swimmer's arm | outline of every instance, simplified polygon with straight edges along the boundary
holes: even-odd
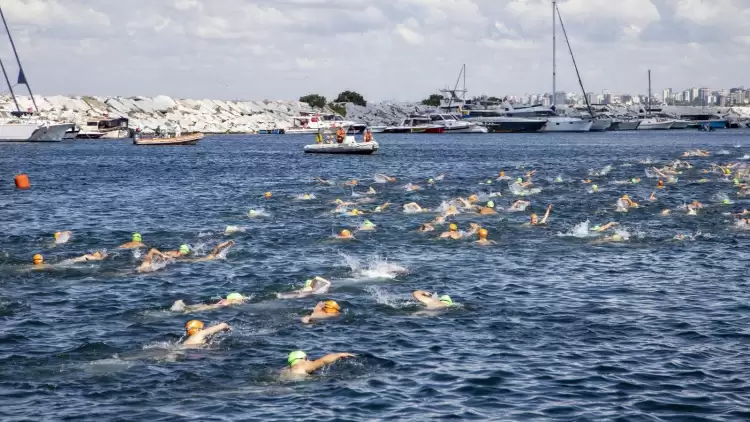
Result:
[[[608,229],[614,226],[618,225],[618,223],[614,222],[610,222],[601,227],[599,231],[603,231]]]
[[[431,303],[433,301],[432,294],[428,292],[419,290],[416,291],[412,293],[413,297],[418,301],[425,304]]]
[[[226,331],[230,330],[230,326],[226,323],[221,323],[214,326],[201,330],[197,335],[200,335],[202,339],[204,339],[209,336],[213,335],[222,331]]]
[[[552,208],[552,204],[551,204],[549,205],[548,206],[546,212],[543,218],[540,223],[541,224],[546,224]]]
[[[340,359],[348,357],[355,357],[355,355],[350,353],[332,353],[318,359],[314,361],[310,361],[307,366],[308,372],[314,371],[328,364],[331,364],[335,362]]]
[[[208,260],[213,259],[223,250],[235,244],[234,240],[229,240],[231,241],[224,242],[216,246],[206,257],[197,259],[198,260]]]
[[[330,286],[331,282],[321,277],[316,276],[313,280],[313,291],[327,290]]]

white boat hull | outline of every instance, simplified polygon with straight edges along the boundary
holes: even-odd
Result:
[[[658,121],[649,119],[645,119],[641,121],[641,122],[637,130],[667,130],[671,128],[674,122],[670,120],[666,121]]]
[[[621,131],[624,130],[637,130],[637,129],[640,125],[641,121],[639,120],[625,120],[620,122],[618,126],[617,130]]]
[[[363,142],[359,143],[353,142],[346,142],[339,144],[326,144],[322,143],[318,144],[307,145],[303,148],[305,153],[341,154],[358,155],[367,155],[375,153],[379,149],[379,145],[375,140],[370,142]]]
[[[588,120],[584,120],[572,118],[558,117],[554,117],[549,119],[541,131],[544,132],[589,132],[594,121]]]
[[[26,123],[2,123],[0,126],[0,142],[59,142],[64,138],[67,131],[75,127],[75,124],[48,124]]]
[[[285,130],[286,135],[287,134],[314,134],[318,133],[319,129],[315,128],[290,128]]]
[[[488,129],[486,127],[476,124],[467,124],[465,125],[455,125],[451,126],[449,125],[445,126],[445,130],[444,133],[488,133]]]
[[[605,131],[612,125],[613,119],[597,118],[593,120],[593,123],[590,129],[590,131]]]
[[[671,129],[683,129],[687,128],[690,122],[685,120],[675,120],[670,128]]]

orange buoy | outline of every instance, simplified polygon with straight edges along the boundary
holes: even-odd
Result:
[[[28,176],[25,174],[19,174],[15,176],[15,184],[18,189],[29,189],[30,187],[30,182]]]

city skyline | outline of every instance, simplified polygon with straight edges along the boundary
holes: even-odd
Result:
[[[108,2],[97,0],[0,0],[30,82],[38,94],[113,95],[133,96],[163,94],[183,98],[296,99],[305,94],[319,93],[330,98],[345,90],[359,91],[367,100],[420,100],[446,86],[451,86],[463,63],[468,66],[467,83],[470,94],[536,92],[551,91],[551,0],[227,0],[221,1],[187,0]],[[748,85],[743,70],[750,66],[746,52],[750,45],[750,3],[740,0],[623,0],[615,4],[602,0],[558,0],[586,91],[643,92],[648,88],[646,69],[652,69],[652,87],[733,86]],[[580,90],[561,30],[557,30],[557,89],[571,92]],[[0,44],[0,53],[13,80],[16,70],[6,38]]]

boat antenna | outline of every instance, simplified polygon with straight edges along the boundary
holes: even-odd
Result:
[[[36,112],[38,113],[38,108],[29,84],[24,73],[21,62],[19,57],[12,37],[1,7],[0,8],[0,16],[3,22],[11,44],[13,51],[19,67],[18,84],[25,84],[27,88]],[[6,77],[7,80],[7,74]]]
[[[452,91],[451,92],[451,96],[447,106],[449,109],[452,104],[455,93],[461,80],[462,76],[464,76],[464,86],[465,84],[465,64],[464,64],[461,69],[456,82]]]
[[[565,37],[565,39],[569,49],[574,66],[579,83],[583,93],[584,99],[586,103],[591,118],[595,117],[584,88],[577,66],[567,34],[564,26],[563,21],[558,8],[557,12],[557,16],[560,20],[561,28]]]
[[[9,80],[9,79],[1,58],[0,61],[0,68],[2,68],[2,71],[8,86],[10,92],[16,107],[17,111],[20,113],[21,111]]]
[[[648,69],[648,101],[647,105],[648,107],[647,112],[650,116],[651,112],[651,71],[652,70]]]

